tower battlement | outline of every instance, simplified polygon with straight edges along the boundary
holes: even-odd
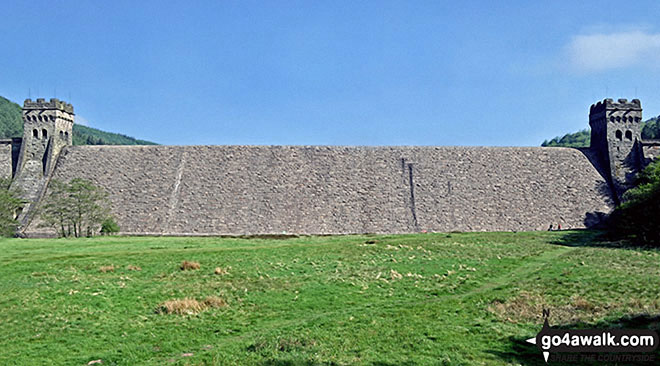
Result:
[[[60,100],[56,98],[51,98],[50,101],[47,101],[43,98],[39,98],[34,101],[30,99],[26,99],[24,102],[23,110],[60,110],[72,114],[74,113],[73,106],[70,104]]]
[[[641,114],[642,110],[640,99],[634,99],[630,101],[624,98],[619,99],[616,103],[611,97],[594,104],[590,108],[590,125],[592,125],[595,121],[596,123],[604,117],[609,117],[607,121],[614,122],[641,122],[642,118]]]

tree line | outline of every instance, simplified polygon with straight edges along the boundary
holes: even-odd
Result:
[[[55,230],[59,237],[75,237],[92,236],[100,234],[110,234],[119,232],[119,227],[110,211],[110,204],[105,191],[88,180],[79,178],[74,178],[68,182],[64,182],[54,179],[49,182],[48,194],[37,208],[37,216],[40,222],[39,227],[49,227]],[[26,202],[20,198],[20,192],[11,187],[11,180],[3,179],[0,183],[0,235],[7,237],[14,236],[18,227],[17,217]]]
[[[546,147],[571,147],[578,148],[590,146],[590,129],[585,129],[574,133],[569,133],[559,137],[559,136],[552,139],[543,141],[541,146]],[[642,139],[660,139],[660,116],[649,119],[649,120],[641,122],[641,135]]]

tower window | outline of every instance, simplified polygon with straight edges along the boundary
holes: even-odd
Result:
[[[616,137],[620,142],[622,139],[623,135],[621,130],[617,130],[616,133]]]
[[[630,141],[632,141],[632,132],[629,130],[627,130],[625,134],[626,139]]]
[[[45,129],[43,129],[42,132],[42,136],[43,138],[47,138],[48,136],[47,130]]]
[[[37,129],[33,129],[33,137],[38,139],[39,137],[38,131]]]
[[[64,132],[62,131],[59,132],[60,138],[62,138],[63,140],[64,136]]]
[[[67,132],[64,133],[66,139],[68,140],[69,136],[69,133]]]

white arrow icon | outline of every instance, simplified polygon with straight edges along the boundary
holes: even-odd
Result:
[[[536,337],[532,337],[534,338],[527,339],[526,342],[536,345]],[[544,359],[546,363],[548,362],[549,354],[549,352],[542,352]]]

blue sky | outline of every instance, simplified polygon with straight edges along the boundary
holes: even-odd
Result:
[[[57,97],[73,103],[80,122],[102,129],[167,144],[489,145],[494,146],[538,146],[544,139],[588,127],[587,117],[590,104],[607,97],[641,98],[645,118],[660,114],[660,24],[660,2],[580,1],[333,1],[39,1],[6,1],[2,4],[0,75],[0,94],[21,104],[26,97]]]

